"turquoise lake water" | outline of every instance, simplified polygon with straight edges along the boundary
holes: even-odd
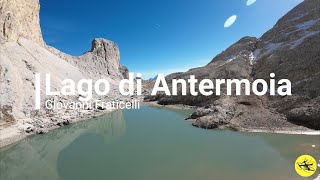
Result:
[[[245,180],[254,179],[265,180],[269,179],[278,180],[305,179],[298,176],[294,169],[295,158],[303,154],[310,154],[318,161],[320,157],[320,136],[289,135],[258,133],[245,133],[228,131],[199,129],[194,127],[183,119],[190,114],[191,110],[176,110],[164,108],[157,108],[144,106],[139,110],[130,110],[118,111],[87,121],[81,122],[60,128],[43,135],[36,135],[28,138],[13,146],[0,149],[0,180],[7,180],[92,180],[99,179],[122,180],[212,180],[230,179]],[[307,179],[315,179],[315,175]],[[319,168],[315,174],[319,174]],[[316,145],[315,149],[311,145]]]

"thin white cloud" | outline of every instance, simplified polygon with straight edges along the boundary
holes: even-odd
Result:
[[[228,28],[229,27],[236,21],[237,17],[238,16],[234,15],[230,17],[226,20],[226,21],[224,25],[225,28]]]
[[[162,26],[159,24],[155,24],[154,27],[156,28],[160,28]]]
[[[255,3],[257,1],[255,0],[247,0],[246,5],[249,6]]]

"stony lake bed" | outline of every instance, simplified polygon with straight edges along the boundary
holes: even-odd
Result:
[[[311,154],[318,162],[320,158],[320,147],[319,136],[274,134],[268,133],[256,133],[236,132],[225,130],[206,130],[193,127],[190,123],[183,119],[193,111],[185,109],[174,109],[158,107],[143,106],[138,110],[132,110],[116,111],[94,119],[77,123],[54,130],[47,134],[31,136],[14,145],[0,149],[0,179],[54,179],[98,179],[187,179],[284,179],[302,179],[294,170],[295,159],[302,154]],[[319,169],[315,174],[308,179],[315,179],[319,173]]]

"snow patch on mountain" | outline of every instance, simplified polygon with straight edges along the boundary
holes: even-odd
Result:
[[[252,51],[249,55],[249,60],[251,65],[253,65],[255,61],[255,57]]]
[[[319,22],[320,19],[316,20],[311,20],[301,23],[295,26],[299,29],[297,30],[305,30],[315,25]]]
[[[319,31],[305,31],[303,36],[302,36],[298,39],[290,43],[290,49],[293,49],[300,45],[302,43],[308,38],[315,35],[320,33],[320,29]]]

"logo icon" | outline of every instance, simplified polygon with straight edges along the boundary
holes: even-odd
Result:
[[[298,174],[303,177],[309,177],[313,175],[316,172],[317,166],[316,160],[311,156],[309,155],[302,155],[296,159],[295,164],[295,169]]]

